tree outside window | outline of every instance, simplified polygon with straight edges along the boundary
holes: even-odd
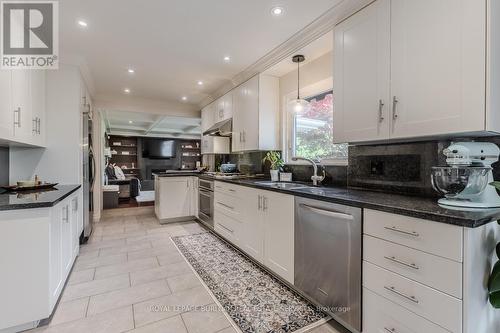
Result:
[[[293,122],[294,126],[294,155],[315,159],[339,159],[346,160],[348,155],[348,144],[333,144],[333,92],[332,90],[305,99],[310,102],[310,107],[308,111],[294,116]]]

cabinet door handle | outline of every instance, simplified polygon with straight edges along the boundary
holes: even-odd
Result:
[[[75,213],[78,209],[78,200],[79,199],[75,198],[73,200],[73,210]]]
[[[398,118],[397,109],[397,104],[399,101],[397,97],[395,96],[393,96],[392,106],[393,120],[396,120]]]
[[[21,107],[19,107],[15,110],[14,111],[14,125],[18,127],[19,129],[21,126]],[[16,113],[17,115],[17,122],[16,119]]]
[[[395,287],[391,286],[384,286],[384,290],[385,289],[391,292],[408,300],[409,300],[414,303],[418,304],[419,302],[416,298],[415,296],[410,296],[406,294],[395,289]]]
[[[246,140],[246,131],[243,131],[243,141],[245,144]]]
[[[239,141],[241,144],[242,140],[242,132],[239,132]]]
[[[34,134],[38,134],[38,124],[37,119],[36,117],[32,119],[32,133]]]
[[[405,266],[416,270],[419,270],[419,268],[416,264],[412,263],[408,263],[399,259],[394,256],[384,256],[384,258],[388,260]]]
[[[63,222],[68,223],[69,221],[69,208],[70,207],[66,206],[64,207],[63,208]]]
[[[384,227],[387,231],[388,230],[399,233],[415,237],[419,237],[420,236],[419,233],[418,233],[414,231],[408,231],[400,229],[395,226],[388,227],[386,226]]]
[[[383,108],[385,104],[384,103],[382,99],[379,99],[378,115],[379,117],[379,123],[382,123],[384,119],[383,114]]]
[[[262,196],[260,195],[258,195],[258,210],[261,210],[262,208]]]
[[[267,211],[268,209],[268,198],[264,196],[263,197],[263,203],[262,208],[263,206],[263,211]]]
[[[37,118],[37,133],[40,134],[41,134],[41,118]]]

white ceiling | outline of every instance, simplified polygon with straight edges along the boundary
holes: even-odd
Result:
[[[125,111],[102,111],[107,134],[142,136],[161,137],[184,138],[194,138],[199,139],[201,132],[201,121],[199,118],[185,117],[177,117],[144,113]]]
[[[60,0],[60,43],[62,62],[67,57],[77,55],[85,59],[94,82],[96,95],[105,97],[123,94],[123,88],[131,88],[131,97],[163,101],[180,101],[181,96],[188,96],[187,103],[198,104],[206,97],[233,77],[310,23],[341,0],[253,0],[249,1],[219,0],[113,0]],[[277,18],[270,15],[270,9],[276,5],[283,7],[286,14]],[[87,28],[80,27],[75,23],[81,19],[89,23]],[[131,75],[126,72],[128,67],[134,68],[136,73]],[[230,64],[223,61],[225,54],[231,57]],[[196,82],[201,79],[205,84],[199,87]],[[140,114],[143,119],[148,117],[144,114]]]

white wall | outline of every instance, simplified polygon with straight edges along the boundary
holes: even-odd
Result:
[[[124,94],[116,96],[105,96],[97,95],[94,102],[96,109],[103,110],[130,111],[172,116],[189,117],[201,117],[201,111],[199,107],[195,105],[178,102],[171,102],[154,100],[134,97],[129,95],[122,95]]]
[[[318,89],[329,89],[333,87],[333,52],[329,52],[300,67],[300,89],[302,98],[308,97],[308,95],[317,93]],[[280,137],[282,140],[282,147],[286,159],[288,159],[288,144],[287,139],[284,134],[291,125],[289,117],[287,116],[286,106],[291,94],[295,99],[297,92],[297,70],[294,70],[282,76],[279,78],[280,84]]]
[[[328,52],[320,57],[300,67],[300,87],[301,89],[332,77],[333,69],[333,57],[332,52]],[[297,70],[294,70],[280,77],[280,91],[281,101],[285,95],[292,93],[296,93],[297,89]],[[306,97],[305,95],[300,97]]]
[[[21,148],[11,147],[10,152],[10,183],[14,183],[18,180],[25,179],[31,179],[37,174],[43,181],[56,182],[62,184],[82,184],[82,118],[80,112],[80,86],[81,82],[79,70],[76,66],[62,65],[59,70],[47,71],[46,89],[47,93],[46,104],[46,118],[47,148]]]

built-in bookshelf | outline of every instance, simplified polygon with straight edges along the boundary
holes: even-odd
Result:
[[[110,162],[114,163],[122,169],[124,173],[127,178],[131,178],[135,177],[140,178],[140,170],[138,166],[138,161],[137,157],[138,153],[137,146],[137,138],[133,137],[129,137],[121,136],[111,135],[108,140],[111,153],[111,157]]]
[[[201,153],[200,144],[201,146],[200,140],[194,140],[190,141],[180,141],[181,169],[188,170],[196,168],[196,162],[201,162]]]

